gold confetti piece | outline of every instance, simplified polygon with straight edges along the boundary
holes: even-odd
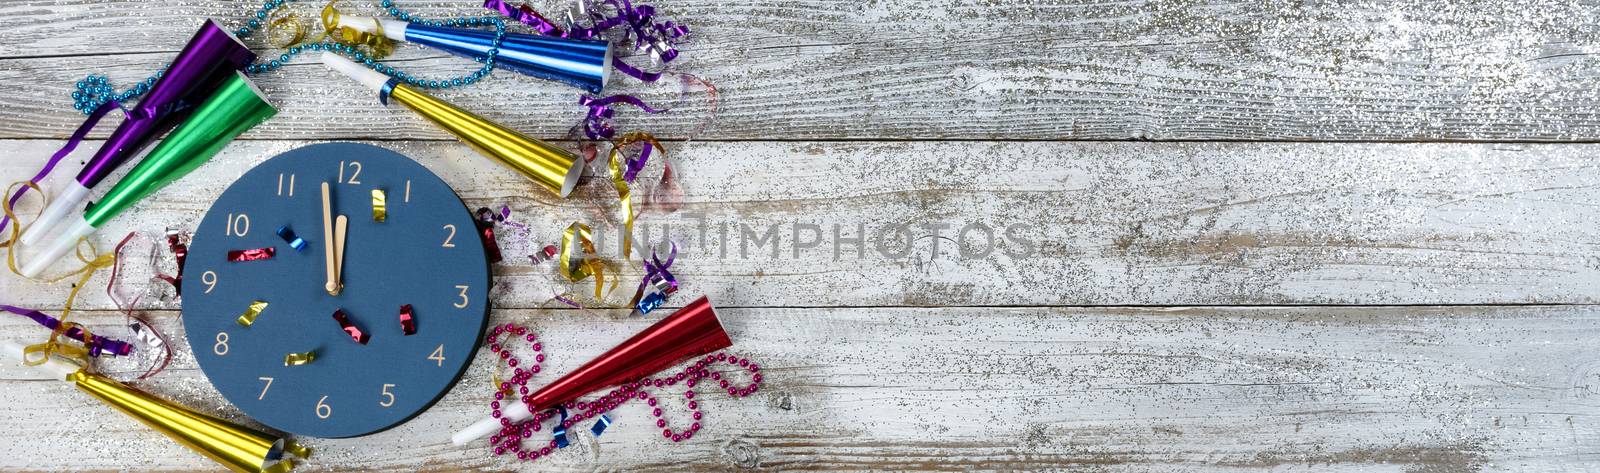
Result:
[[[371,191],[372,199],[372,206],[373,220],[376,222],[384,222],[386,219],[386,198],[385,191],[381,189],[374,189]]]
[[[260,300],[256,300],[251,303],[246,311],[242,315],[237,318],[236,322],[240,325],[246,327],[250,327],[262,311],[268,306],[268,302]]]
[[[314,350],[301,353],[290,353],[285,356],[284,361],[285,366],[297,366],[307,364],[315,360],[316,354]]]

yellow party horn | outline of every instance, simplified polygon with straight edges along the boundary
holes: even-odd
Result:
[[[455,106],[334,53],[323,53],[322,60],[326,66],[347,76],[376,92],[381,103],[398,102],[454,136],[480,153],[506,165],[564,198],[573,190],[582,174],[584,164],[575,153],[530,137]]]
[[[277,437],[194,411],[99,375],[93,374],[73,363],[41,354],[45,359],[33,361],[59,379],[72,383],[75,387],[166,435],[174,440],[236,472],[247,473],[278,473],[290,471],[295,465],[294,461],[283,456],[286,452],[303,459],[310,455],[309,449]],[[23,347],[12,341],[0,341],[0,350],[20,360],[27,358]]]

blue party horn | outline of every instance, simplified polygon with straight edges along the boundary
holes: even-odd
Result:
[[[571,39],[549,36],[505,33],[496,57],[496,66],[539,78],[557,81],[581,88],[591,93],[599,93],[608,81],[611,69],[612,49],[607,41]],[[381,34],[389,39],[424,45],[459,56],[473,58],[484,57],[493,46],[495,32],[471,29],[431,26],[392,20],[379,20],[368,17],[339,16],[338,25],[371,34]]]

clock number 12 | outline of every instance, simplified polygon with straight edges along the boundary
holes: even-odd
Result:
[[[355,185],[361,184],[358,177],[362,169],[361,163],[354,161],[344,162],[346,161],[340,161],[340,166],[339,171],[338,182]],[[347,166],[351,168],[351,172],[347,181],[345,178],[345,169]]]

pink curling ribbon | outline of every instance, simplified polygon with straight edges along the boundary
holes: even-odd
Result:
[[[45,179],[62,159],[69,154],[84,140],[87,135],[110,110],[122,108],[120,102],[110,100],[95,109],[72,135],[64,146],[52,155],[45,165],[29,182],[36,184]],[[12,208],[30,188],[29,186],[22,186],[9,200],[9,204]],[[0,231],[3,231],[11,220],[10,216],[0,217]]]
[[[163,352],[160,358],[134,380],[144,380],[164,370],[173,358],[174,354],[165,336],[146,319],[134,313],[134,308],[143,296],[137,295],[125,303],[116,290],[123,258],[122,253],[127,244],[138,234],[131,231],[115,248],[113,262],[106,287],[106,295],[125,314],[125,321],[132,332],[149,348],[160,348]],[[181,269],[183,253],[178,253],[179,265]]]

